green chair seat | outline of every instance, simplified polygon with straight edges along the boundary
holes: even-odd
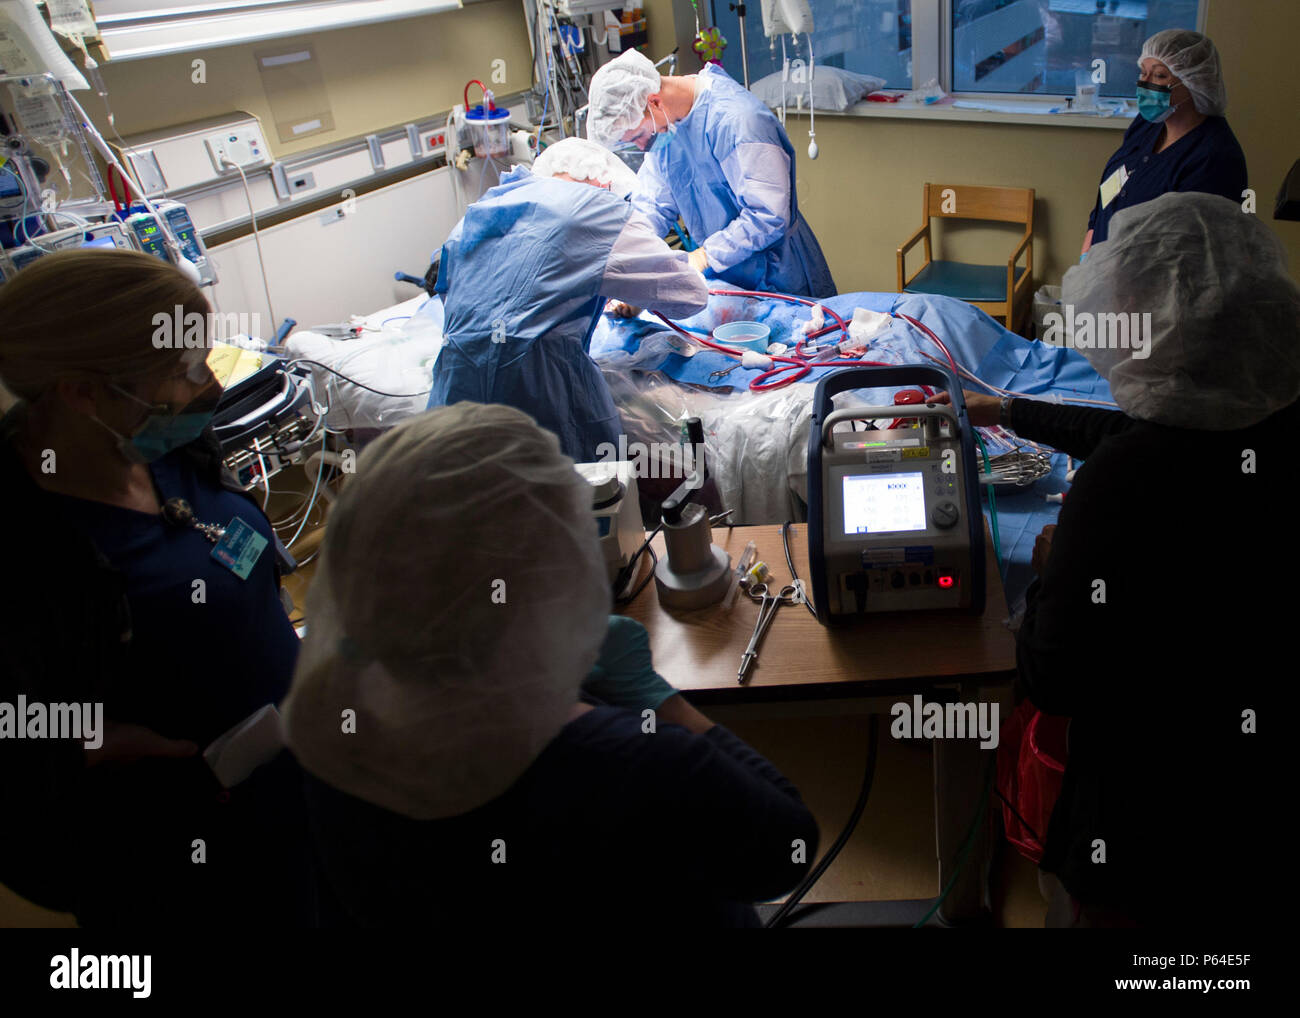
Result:
[[[1005,265],[979,265],[937,260],[928,263],[913,281],[905,287],[905,292],[933,294],[951,297],[970,302],[1005,302],[1007,298]],[[1015,272],[1017,283],[1026,269],[1016,266]]]

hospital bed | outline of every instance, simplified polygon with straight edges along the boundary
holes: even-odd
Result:
[[[589,348],[611,388],[629,443],[680,442],[680,421],[693,416],[703,421],[709,467],[734,524],[762,524],[802,518],[807,489],[806,466],[807,433],[814,385],[828,369],[816,369],[796,382],[763,392],[749,390],[761,370],[738,367],[720,378],[716,373],[736,363],[724,354],[702,348],[647,312],[632,321],[602,316]],[[364,328],[358,338],[339,340],[300,330],[285,342],[290,355],[333,368],[310,366],[319,402],[329,407],[325,425],[332,429],[384,429],[425,409],[433,364],[442,345],[441,303],[423,295],[355,320]],[[937,296],[857,291],[821,302],[848,321],[856,308],[914,318],[942,340],[959,366],[995,387],[1049,399],[1109,402],[1109,387],[1078,352],[1023,339],[964,302]],[[1065,490],[1066,457],[1057,454],[1051,474],[1025,488],[998,485],[998,534],[1007,589],[1013,607],[1032,576],[1028,566],[1035,536],[1059,511],[1044,496]],[[810,317],[809,307],[773,298],[713,295],[706,310],[677,324],[688,333],[706,335],[718,325],[737,320],[760,321],[771,328],[771,340],[794,344],[800,325]],[[888,363],[946,362],[945,355],[921,330],[901,317],[891,317],[887,328],[869,343],[867,358]],[[894,392],[858,390],[836,398],[847,403],[893,402]],[[1002,447],[989,435],[991,456]]]

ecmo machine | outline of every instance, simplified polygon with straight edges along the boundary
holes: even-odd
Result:
[[[957,378],[944,369],[925,365],[851,368],[829,375],[819,383],[814,397],[808,457],[810,579],[817,616],[826,625],[843,623],[868,614],[891,611],[953,609],[983,612],[985,592],[985,547],[974,436]],[[850,389],[927,386],[950,393],[953,405],[924,404],[833,408],[832,397]],[[902,417],[920,426],[891,428],[874,423]],[[851,422],[867,422],[867,430],[836,429]]]

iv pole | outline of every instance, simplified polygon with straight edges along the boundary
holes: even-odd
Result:
[[[727,4],[730,10],[737,13],[740,27],[740,41],[742,64],[743,85],[748,89],[750,84],[746,34],[745,28],[746,22],[746,4],[741,0],[741,2]]]

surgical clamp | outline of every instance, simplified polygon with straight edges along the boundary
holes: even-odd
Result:
[[[749,587],[746,592],[752,600],[758,600],[760,604],[759,615],[749,642],[742,657],[742,661],[737,674],[738,683],[744,685],[751,663],[758,657],[758,647],[764,635],[774,619],[778,609],[784,604],[793,604],[798,603],[799,590],[794,586],[786,585],[776,595],[770,593],[767,584],[759,583]]]

